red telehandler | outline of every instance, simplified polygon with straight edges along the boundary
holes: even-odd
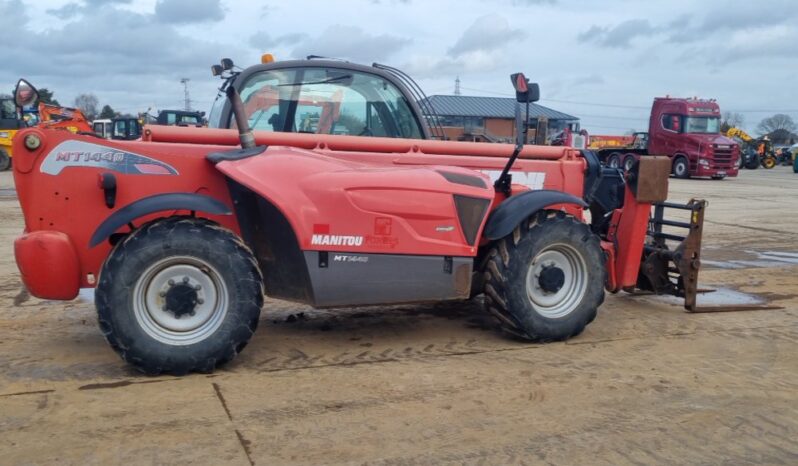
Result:
[[[518,100],[516,145],[431,140],[415,83],[396,69],[328,60],[271,61],[237,72],[228,58],[212,69],[224,82],[210,118],[215,128],[145,126],[141,141],[113,141],[44,128],[24,129],[15,140],[14,174],[26,230],[15,242],[15,255],[24,283],[34,296],[46,299],[72,300],[82,287],[94,287],[100,328],[112,347],[128,362],[147,374],[210,371],[240,353],[256,329],[265,295],[322,307],[462,300],[484,293],[486,306],[507,333],[535,342],[563,340],[579,334],[595,317],[606,292],[641,289],[684,296],[687,310],[695,309],[704,201],[680,205],[665,202],[670,164],[668,158],[644,157],[627,173],[601,166],[593,153],[567,147],[526,146],[520,107],[538,99],[540,90],[520,73],[511,76]],[[25,105],[36,89],[21,79],[16,92],[18,105]],[[688,221],[665,220],[663,213],[669,207],[689,211]],[[664,231],[663,227],[685,229],[684,237]]]

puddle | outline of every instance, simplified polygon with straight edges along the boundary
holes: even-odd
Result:
[[[701,261],[702,265],[712,267],[723,269],[763,268],[781,267],[790,264],[798,264],[798,253],[794,252],[768,251],[761,252],[757,251],[747,250],[743,253],[756,257],[751,259],[719,261],[703,259]]]
[[[81,301],[88,302],[93,304],[94,302],[95,288],[81,288],[79,291],[78,297]]]
[[[766,300],[758,296],[726,288],[717,288],[716,291],[707,293],[699,293],[697,296],[697,304],[699,307],[738,306],[750,306],[767,304]],[[646,298],[660,302],[682,306],[684,302],[683,298],[667,295],[661,295],[657,296],[646,296]]]
[[[13,188],[0,188],[0,199],[16,199],[17,197],[16,190]]]

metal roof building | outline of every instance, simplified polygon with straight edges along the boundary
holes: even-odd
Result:
[[[427,99],[439,116],[460,116],[507,119],[515,119],[515,98],[447,95],[433,95]],[[534,103],[530,107],[530,119],[545,118],[552,120],[559,120],[578,121],[580,118]]]
[[[516,102],[515,98],[451,95],[432,95],[424,102],[420,102],[421,109],[426,113],[437,113],[438,117],[437,121],[445,139],[496,142],[510,142],[514,139],[516,130],[514,122]],[[532,103],[529,109],[529,137],[541,144],[546,143],[550,134],[558,133],[567,127],[578,130],[579,118],[544,106]],[[428,106],[424,104],[428,102],[434,112],[428,111]]]

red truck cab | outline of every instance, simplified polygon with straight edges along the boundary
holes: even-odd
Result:
[[[720,108],[715,100],[688,99],[664,97],[655,99],[652,108],[649,125],[648,154],[667,155],[672,159],[673,175],[682,178],[693,176],[719,178],[738,175],[737,160],[739,156],[739,146],[732,140],[720,134]]]

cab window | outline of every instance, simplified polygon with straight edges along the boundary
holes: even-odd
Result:
[[[282,70],[265,71],[252,76],[245,84],[240,92],[250,127],[255,130],[404,138],[423,138],[423,133],[409,103],[395,86],[379,76],[345,69],[308,67]],[[231,120],[230,127],[235,125]]]
[[[123,138],[127,137],[127,121],[125,120],[114,121],[113,130],[113,138]]]
[[[662,117],[662,126],[664,129],[679,133],[681,130],[681,116],[672,114],[664,114]]]

